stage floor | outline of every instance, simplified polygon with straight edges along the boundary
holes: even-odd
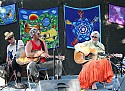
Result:
[[[14,86],[14,81],[10,81],[12,82],[9,82],[9,85],[3,88],[0,88],[0,91],[40,91],[38,89],[38,85],[33,85],[33,88],[32,89],[28,88],[22,89],[15,89]],[[117,87],[119,85],[117,83],[119,82],[117,80],[114,76],[113,79],[111,83],[110,84],[106,84],[105,82],[105,88],[102,84],[98,83],[97,84],[98,89],[96,91],[114,91],[110,89],[114,87],[113,86]],[[77,75],[68,75],[66,76],[62,76],[62,79],[61,80],[69,79],[73,80],[71,79],[77,79]],[[27,80],[27,78],[25,77],[23,78],[22,79],[23,83],[27,85],[28,85]],[[120,83],[120,87],[123,83],[124,85],[123,81],[124,82],[123,80],[125,80],[124,77],[123,75],[122,80],[120,80],[121,82]],[[93,91],[95,90],[89,89],[84,89],[82,90],[80,91]],[[52,80],[53,80],[53,79],[51,76]],[[120,78],[122,77],[117,77]],[[116,83],[115,85],[113,84]],[[42,81],[41,79],[40,81]],[[74,91],[73,89],[72,91]],[[120,91],[122,91],[121,89]]]

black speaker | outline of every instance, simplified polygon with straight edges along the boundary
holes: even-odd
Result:
[[[77,79],[62,79],[58,80],[43,80],[39,81],[39,82],[38,86],[37,91],[80,91],[81,90],[79,80]]]

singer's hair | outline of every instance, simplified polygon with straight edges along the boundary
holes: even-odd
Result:
[[[93,31],[91,34],[91,36],[95,36],[99,38],[100,35],[98,31]]]

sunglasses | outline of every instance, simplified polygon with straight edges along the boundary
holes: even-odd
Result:
[[[13,36],[9,38],[6,40],[11,40],[12,37],[13,39]]]
[[[40,33],[37,33],[37,35],[40,35]]]
[[[94,38],[98,38],[99,37],[93,36],[90,37]]]

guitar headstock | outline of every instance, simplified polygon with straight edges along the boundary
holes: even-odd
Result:
[[[65,56],[62,56],[58,54],[58,56],[55,56],[56,59],[61,60],[65,60]],[[50,54],[49,58],[54,58],[53,54],[52,57]]]
[[[63,56],[59,55],[58,58],[60,60],[65,60],[65,56]]]
[[[123,54],[115,53],[117,54],[112,54],[112,56],[120,58],[124,57],[123,56]]]

